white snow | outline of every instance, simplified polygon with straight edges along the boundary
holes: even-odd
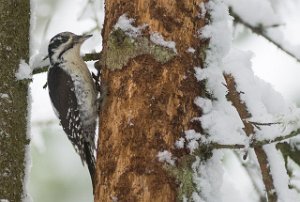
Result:
[[[181,149],[184,148],[185,139],[181,137],[182,138],[178,138],[180,139],[175,142],[175,146],[177,149]]]
[[[161,162],[165,162],[171,165],[175,165],[175,159],[169,151],[165,150],[161,152],[159,152],[157,156],[159,161]]]
[[[30,144],[26,146],[25,151],[25,162],[24,160],[25,167],[23,183],[23,187],[22,202],[32,202],[32,199],[30,195],[29,194],[28,188],[29,184],[29,178],[30,172],[32,165],[30,149]],[[27,119],[26,138],[30,140],[31,140],[31,106],[32,100],[31,93],[31,89],[29,86],[28,90],[27,101]]]
[[[206,14],[207,11],[206,10],[204,2],[201,2],[199,6],[200,8],[200,16],[198,17],[203,18],[204,18]]]
[[[280,29],[276,28],[271,28],[266,30],[266,35],[269,37],[278,44],[286,50],[293,54],[299,61],[300,59],[300,45],[295,45],[291,44],[290,40],[286,38],[282,31]]]
[[[294,189],[289,189],[288,184],[289,186],[289,177],[286,170],[284,163],[284,160],[282,154],[276,149],[275,144],[269,144],[271,145],[266,145],[264,146],[264,150],[267,154],[270,167],[272,176],[273,178],[274,185],[278,195],[278,201],[283,202],[298,202],[299,200],[299,196]]]
[[[30,67],[25,61],[26,60],[21,59],[19,65],[19,67],[16,73],[15,74],[16,79],[19,80],[27,79],[31,79],[32,75],[32,71]]]
[[[250,121],[258,123],[284,123],[282,124],[275,124],[271,126],[261,126],[258,130],[256,127],[256,140],[273,139],[276,137],[289,134],[293,130],[297,129],[300,124],[295,124],[295,120],[299,120],[299,110],[296,110],[294,105],[287,103],[279,93],[273,90],[271,86],[255,76],[251,68],[250,60],[253,54],[249,52],[244,52],[236,50],[232,50],[228,56],[224,60],[224,70],[227,74],[231,74],[235,79],[237,91],[242,92],[240,95],[241,100],[245,102],[248,110],[252,116],[249,120]]]
[[[212,23],[204,28],[200,31],[201,38],[210,38],[209,50],[207,51],[206,68],[203,69],[195,67],[197,80],[207,79],[207,84],[206,86],[216,100],[209,103],[205,98],[198,98],[194,101],[199,107],[203,108],[204,115],[199,118],[203,127],[210,135],[210,139],[222,141],[224,144],[224,139],[229,140],[228,143],[232,144],[238,140],[247,145],[247,138],[242,129],[243,125],[235,109],[228,103],[226,98],[227,90],[223,76],[223,73],[232,75],[236,83],[236,89],[240,94],[240,98],[245,104],[251,116],[250,121],[261,123],[273,123],[282,122],[285,124],[276,124],[269,126],[262,126],[255,128],[255,138],[259,140],[267,139],[271,140],[279,136],[286,135],[299,127],[299,112],[294,105],[286,102],[280,94],[273,90],[271,86],[255,76],[251,68],[251,59],[253,54],[250,52],[245,52],[233,49],[230,49],[231,40],[231,32],[228,27],[228,23],[231,19],[225,16],[228,14],[220,2],[218,7],[216,1],[213,1],[205,7],[211,9]],[[275,187],[280,201],[288,201],[295,202],[297,196],[293,191],[288,189],[288,178],[282,157],[277,152],[274,145],[269,145],[264,147],[267,152]],[[259,22],[265,26],[269,26],[281,21],[273,15],[265,15],[265,13],[271,12],[267,1],[260,1],[261,7],[252,5],[254,1],[241,3],[241,1],[236,1],[238,14],[244,15],[245,19],[254,26]],[[266,10],[263,16],[252,14],[258,12],[257,8]],[[213,182],[210,177],[206,177],[201,183]],[[205,200],[210,201],[219,201],[208,195]],[[224,36],[221,32],[230,33],[230,36]],[[201,197],[210,190],[199,193]],[[209,188],[209,186],[203,185],[201,190]],[[254,7],[257,11],[253,12]],[[252,18],[249,17],[250,13]]]
[[[237,85],[237,89],[241,92],[241,98],[247,105],[252,116],[248,121],[259,122],[282,122],[282,124],[270,126],[261,126],[261,130],[256,129],[256,137],[260,140],[269,139],[286,134],[300,126],[300,116],[299,109],[287,102],[268,84],[253,76],[250,61],[254,55],[249,52],[243,52],[231,49],[232,32],[228,25],[232,22],[222,1],[213,0],[208,4],[200,3],[199,8],[199,17],[203,17],[206,12],[212,13],[211,17],[212,23],[199,31],[199,36],[210,39],[210,47],[207,55],[206,68],[195,67],[197,80],[207,79],[207,89],[216,100],[211,101],[205,98],[195,98],[195,103],[203,109],[204,115],[194,120],[200,120],[205,131],[211,135],[210,139],[205,141],[214,141],[226,144],[248,144],[249,138],[243,133],[243,124],[231,103],[227,101],[226,96],[227,90],[223,76],[224,72],[234,75]],[[219,150],[214,152],[213,158],[206,164],[201,164],[199,159],[194,163],[193,168],[195,172],[194,180],[197,182],[198,190],[201,194],[193,193],[192,201],[224,201],[224,184],[220,189],[223,179],[228,180],[228,176],[224,176],[221,163],[223,152]],[[261,24],[268,27],[283,22],[273,10],[274,6],[269,3],[280,0],[225,0],[234,8],[236,13],[242,16],[245,21],[254,26]],[[275,185],[280,201],[294,202],[295,193],[287,188],[288,178],[283,163],[283,159],[272,145],[263,147],[267,151],[272,173],[275,177]],[[266,34],[285,48],[289,50],[298,57],[300,57],[300,47],[288,43],[288,38],[275,28],[266,28]],[[175,148],[183,148],[187,146],[191,151],[197,147],[198,141],[203,141],[195,131],[186,131],[185,136],[178,139],[175,144]],[[141,34],[141,30],[145,26],[133,27],[134,20],[122,15],[115,27],[123,30],[129,35],[135,37]],[[69,26],[73,23],[58,23],[62,17],[55,17],[50,23],[53,32],[46,35],[51,36],[58,32],[72,29],[83,30],[87,23],[76,24],[76,29]],[[48,113],[36,113],[34,120],[48,120],[53,113],[44,107],[44,102],[49,102],[47,92],[40,88],[47,97],[32,103],[39,109]],[[40,45],[45,47],[33,53],[29,63],[31,68],[48,65],[39,64],[47,53],[48,40]],[[159,152],[158,159],[163,162],[174,164],[175,160],[169,151]],[[231,187],[225,190],[232,200],[244,197],[241,193],[235,193],[240,190]],[[46,16],[48,8],[44,7],[45,12],[38,14]],[[189,48],[186,52],[195,53],[194,48]],[[45,79],[43,74],[43,80],[36,86],[42,86]],[[282,63],[283,69],[289,64]],[[75,13],[73,8],[67,11]],[[255,180],[261,181],[258,175]],[[8,202],[4,198],[0,202]],[[39,95],[39,100],[42,93],[37,91]],[[292,32],[299,38],[297,32]],[[6,47],[10,52],[12,47]],[[260,175],[256,169],[255,174]],[[284,0],[282,4],[288,4]],[[71,20],[65,18],[66,22]],[[9,95],[5,94],[4,99]]]
[[[201,138],[201,134],[196,132],[195,130],[188,130],[186,131],[185,132],[185,137],[187,141],[194,140],[194,139],[199,140]]]
[[[201,97],[197,97],[194,102],[195,104],[201,108],[203,113],[205,114],[210,112],[212,109],[212,103],[210,99],[203,98]]]
[[[211,18],[211,22],[199,31],[199,37],[210,40],[209,46],[206,55],[205,68],[195,67],[195,77],[200,81],[206,79],[206,90],[216,99],[210,102],[203,98],[201,99],[197,98],[195,102],[198,105],[204,107],[202,116],[197,119],[201,121],[202,128],[210,135],[210,141],[217,142],[224,144],[246,144],[248,141],[243,129],[243,124],[236,110],[226,98],[227,92],[222,67],[224,66],[223,59],[229,52],[232,40],[232,31],[229,25],[232,19],[229,15],[227,6],[222,2],[214,0],[209,2],[205,5],[206,9],[210,14]]]
[[[295,45],[291,44],[288,37],[284,35],[285,29],[284,23],[282,18],[277,10],[270,0],[253,0],[249,1],[245,0],[225,0],[228,4],[239,17],[245,22],[255,27],[262,26],[263,32],[271,39],[277,44],[294,55],[300,61],[300,45]],[[283,3],[281,6],[284,7]]]
[[[118,29],[118,28],[124,31],[128,36],[136,38],[137,37],[140,35],[141,35],[141,31],[145,28],[146,25],[144,25],[136,27],[131,24],[134,23],[135,20],[127,17],[127,14],[124,14],[120,16],[117,22],[114,27],[114,29]]]
[[[50,61],[48,57],[48,40],[46,43],[46,41],[42,43],[44,45],[40,45],[39,49],[37,49],[34,51],[32,51],[32,52],[29,63],[32,68],[35,69],[46,66],[48,66],[50,65]],[[32,40],[34,40],[33,38]]]
[[[8,99],[9,97],[9,95],[5,93],[0,93],[0,99]]]
[[[187,50],[188,53],[190,53],[194,54],[195,53],[195,49],[191,47],[190,46]]]
[[[158,45],[172,49],[176,54],[177,52],[176,45],[174,41],[165,41],[163,37],[160,33],[156,32],[152,32],[150,36],[150,40],[154,43]]]
[[[118,29],[118,28],[122,30],[129,36],[135,38],[141,35],[142,34],[142,30],[148,25],[145,24],[137,27],[131,24],[135,22],[136,21],[132,18],[128,18],[127,15],[128,14],[124,14],[120,16],[117,22],[114,26],[114,29]],[[172,49],[175,53],[177,53],[175,41],[165,41],[163,37],[160,33],[156,32],[152,32],[150,36],[150,40],[154,43],[158,45]]]
[[[246,0],[225,0],[225,1],[229,6],[233,8],[233,9],[242,19],[246,19],[248,23],[249,23],[253,26],[257,26],[259,25],[266,26],[266,27],[275,25],[282,24],[282,22],[280,16],[275,13],[269,0],[250,0],[252,1]]]
[[[261,179],[261,173],[256,161],[252,161],[257,159],[255,153],[249,150],[248,156],[246,160],[242,160],[242,157],[237,155],[236,151],[228,150],[224,150],[224,156],[222,160],[224,171],[223,182],[221,190],[222,194],[222,200],[228,202],[248,202],[259,201],[260,197],[264,195],[264,186]]]
[[[185,132],[185,136],[187,144],[187,147],[190,151],[190,153],[193,153],[195,149],[197,149],[199,146],[199,142],[201,139],[202,138],[200,133],[198,133],[194,130],[188,130],[186,131]]]
[[[206,63],[209,65],[217,65],[217,63],[221,62],[222,58],[228,53],[231,45],[232,39],[232,31],[229,24],[232,19],[229,15],[228,8],[222,1],[220,2],[214,0],[206,3],[206,9],[210,12],[211,18],[211,23],[205,26],[203,29],[199,30],[199,37],[206,39],[210,39],[209,47],[209,51],[207,52],[207,56]]]
[[[193,180],[196,185],[197,190],[198,194],[194,192],[192,197],[193,201],[197,201],[218,202],[222,201],[221,196],[221,189],[223,180],[223,167],[221,161],[223,154],[221,150],[215,151],[217,150],[215,150],[212,157],[204,163],[198,158],[200,157],[196,157],[196,161],[193,163],[192,168],[194,172]]]
[[[34,45],[35,37],[31,37],[34,36],[34,32],[36,28],[37,15],[36,14],[37,8],[37,4],[35,0],[30,0],[30,31],[29,31],[31,38],[30,36],[29,43],[30,43],[29,46],[30,56],[34,55],[33,54],[34,49]]]
[[[30,53],[29,66],[33,69],[42,67],[50,65],[50,62],[48,58],[44,59],[48,54],[48,45],[49,41],[43,41],[43,42],[39,44],[38,39],[38,37],[30,37]],[[37,9],[37,3],[35,0],[31,0],[30,2],[31,6],[30,15],[30,36],[34,36],[34,35],[36,31],[36,25],[38,17],[39,16],[44,16],[47,14],[45,10],[49,9],[49,5],[44,3],[43,5],[39,4],[39,9]]]
[[[205,5],[208,12],[210,12],[211,18],[211,23],[207,25],[199,31],[199,37],[207,39],[208,37],[210,41],[208,49],[206,52],[205,68],[195,67],[195,75],[198,81],[206,79],[206,90],[215,98],[214,102],[204,98],[198,98],[194,101],[198,106],[203,107],[204,114],[197,119],[201,121],[202,127],[210,134],[209,141],[218,142],[224,144],[246,144],[248,141],[243,129],[243,124],[236,110],[226,98],[227,90],[224,79],[222,67],[224,66],[223,58],[228,54],[232,40],[232,32],[229,25],[232,19],[229,15],[227,6],[223,3],[218,1],[211,1]]]
[[[219,1],[209,1],[205,6],[211,17],[211,23],[200,30],[199,35],[201,38],[210,39],[210,41],[205,64],[205,68],[195,67],[196,77],[199,81],[206,78],[206,87],[208,91],[215,99],[212,101],[205,98],[197,97],[194,102],[198,106],[202,109],[203,115],[194,119],[200,120],[203,128],[209,135],[208,141],[215,141],[224,144],[244,144],[246,147],[249,141],[243,130],[244,126],[236,110],[231,103],[227,101],[226,95],[228,90],[223,75],[224,73],[232,75],[235,79],[237,92],[240,92],[241,99],[247,107],[247,109],[252,116],[250,121],[263,123],[283,122],[294,123],[294,125],[283,125],[278,124],[270,126],[263,126],[255,129],[255,136],[258,140],[263,139],[269,139],[286,134],[300,126],[294,122],[300,117],[298,112],[293,105],[287,104],[281,95],[272,89],[270,85],[255,77],[251,67],[251,62],[252,53],[231,49],[232,38],[232,32],[229,25],[232,20],[229,16],[227,8],[225,4]],[[220,182],[222,178],[222,166],[220,162],[220,157],[216,158],[214,157],[207,162],[201,163],[199,160],[195,162],[193,167],[196,174],[194,178],[195,182],[198,187],[199,195],[195,193],[195,197],[199,197],[194,201],[221,201],[220,194],[215,194],[220,191]],[[275,160],[270,159],[270,166],[276,166],[272,170],[272,174],[277,192],[281,201],[295,201],[295,193],[288,196],[288,182],[283,159],[277,160],[283,165],[275,165]],[[190,138],[186,135],[188,142],[188,147],[192,152],[198,145],[198,139],[194,139]],[[270,25],[275,22],[265,19],[265,25]],[[247,3],[241,3],[239,0],[238,4],[246,9]],[[289,115],[289,120],[282,121],[286,115]],[[215,151],[213,153],[219,152],[219,156],[223,151]],[[256,20],[263,18],[258,15]],[[255,17],[251,22],[255,23]],[[215,170],[218,174],[213,174]],[[268,157],[274,152],[273,150]],[[214,176],[218,176],[217,180]]]

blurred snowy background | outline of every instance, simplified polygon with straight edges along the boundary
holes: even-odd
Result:
[[[46,79],[46,73],[34,76],[31,86],[33,103],[31,120],[32,124],[32,142],[31,146],[32,164],[29,189],[31,196],[35,202],[89,202],[93,201],[91,184],[87,168],[82,166],[81,162],[60,126],[51,106],[48,95],[48,91],[43,89]],[[33,14],[35,25],[32,31],[31,46],[31,55],[37,55],[39,59],[42,54],[46,54],[48,42],[55,34],[64,31],[70,31],[77,34],[88,33],[93,33],[94,37],[86,42],[82,48],[82,52],[89,52],[101,50],[101,38],[100,34],[104,15],[102,0],[32,0]],[[300,63],[293,58],[287,55],[266,40],[240,25],[234,27],[234,47],[253,52],[252,66],[256,75],[268,82],[289,101],[300,104]],[[238,201],[239,197],[246,201],[259,201],[258,196],[246,170],[240,165],[240,157],[228,150],[223,161],[225,169],[223,192],[224,201]],[[296,0],[281,1],[277,0],[262,0],[270,3],[284,23],[278,27],[284,34],[285,39],[295,45],[300,45],[300,1]],[[91,61],[88,66],[94,66]]]

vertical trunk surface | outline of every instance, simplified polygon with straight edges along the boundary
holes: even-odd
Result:
[[[16,81],[15,74],[18,68],[21,59],[28,61],[29,55],[29,30],[30,8],[29,0],[1,0],[0,3],[0,62],[0,145],[0,199],[5,199],[10,202],[20,202],[23,194],[23,185],[25,165],[25,150],[30,141],[26,138],[27,126],[27,104],[28,82],[24,81]]]
[[[147,23],[148,27],[144,31],[143,36],[147,37],[154,32],[160,33],[166,41],[172,41],[176,42],[177,55],[165,64],[159,63],[150,55],[146,54],[131,58],[127,64],[120,70],[110,71],[105,64],[102,68],[102,80],[107,86],[108,94],[104,107],[101,112],[99,148],[98,152],[95,194],[95,201],[163,201],[176,201],[176,191],[179,185],[173,177],[167,174],[162,163],[158,161],[157,155],[161,151],[168,150],[178,157],[186,152],[174,149],[174,143],[184,131],[190,129],[201,130],[200,126],[190,121],[194,117],[199,116],[199,110],[194,104],[195,97],[204,93],[194,77],[194,66],[203,66],[203,58],[201,58],[206,42],[200,41],[196,33],[205,23],[205,19],[200,19],[200,13],[199,4],[204,0],[193,0],[189,1],[175,0],[106,0],[106,14],[103,32],[104,52],[109,48],[107,42],[114,26],[120,16],[126,13],[128,17],[135,19],[134,25],[139,26]],[[195,49],[194,55],[186,50],[191,47]]]

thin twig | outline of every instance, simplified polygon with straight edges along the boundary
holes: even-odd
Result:
[[[257,140],[253,140],[253,141],[250,145],[238,144],[222,144],[214,142],[211,142],[207,144],[204,144],[208,147],[212,147],[214,149],[242,149],[250,147],[251,148],[260,147],[269,144],[282,141],[296,136],[299,134],[300,134],[300,129],[297,129],[288,134],[289,135],[281,136],[277,137],[273,139],[268,139],[259,141]]]
[[[246,120],[245,119],[246,122],[251,124],[259,130],[261,130],[261,127],[259,126],[270,126],[274,125],[283,124],[279,122],[269,123],[264,123],[254,122]]]
[[[263,126],[269,126],[283,124],[280,122],[276,122],[264,123],[249,121],[246,122],[250,123],[254,125]]]
[[[252,161],[250,156],[250,160],[246,162],[241,160],[243,159],[241,158],[240,157],[240,156],[236,150],[234,153],[237,158],[242,166],[243,166],[248,175],[249,179],[251,179],[251,182],[255,191],[256,191],[260,198],[260,201],[267,201],[266,197],[264,193],[260,188],[261,187],[259,183],[260,183],[260,179],[259,181],[256,177],[252,176],[255,175],[258,173],[259,169],[258,165],[255,163],[253,163],[253,159]]]
[[[45,72],[48,70],[48,66],[42,66],[44,67],[35,68],[32,73],[33,75]]]
[[[241,24],[253,31],[255,33],[263,37],[268,40],[268,41],[272,43],[281,50],[287,54],[292,57],[298,62],[300,62],[300,60],[295,54],[288,50],[284,48],[284,47],[269,36],[267,35],[263,26],[262,25],[256,26],[254,26],[247,22],[243,19],[236,13],[232,10],[234,9],[230,9],[230,15],[235,18],[234,19],[236,22]],[[279,25],[277,25],[272,26],[275,27]]]

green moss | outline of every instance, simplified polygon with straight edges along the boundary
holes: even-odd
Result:
[[[208,48],[208,43],[203,43],[203,45],[202,45],[200,50],[199,53],[199,57],[203,63],[206,61],[207,51],[209,47]]]
[[[108,41],[108,47],[104,55],[104,62],[107,67],[111,70],[122,69],[129,61],[129,60],[134,58],[140,55],[144,55],[145,54],[150,55],[158,62],[163,64],[167,62],[173,58],[177,54],[173,50],[168,48],[157,45],[152,42],[147,38],[142,36],[134,37],[128,36],[125,32],[120,29],[115,29],[110,35]]]
[[[191,155],[185,155],[179,161],[177,166],[165,165],[165,168],[170,175],[175,178],[178,184],[180,185],[178,189],[177,200],[178,201],[182,201],[184,196],[188,199],[190,199],[193,193],[197,191],[196,186],[193,181],[193,178],[194,172],[192,169],[192,165],[195,160],[195,156]]]
[[[194,192],[199,193],[199,189],[198,191],[196,185],[194,182],[194,175],[196,175],[195,171],[192,168],[193,163],[198,159],[202,162],[206,161],[212,157],[212,147],[204,145],[202,145],[197,148],[199,149],[194,150],[193,154],[187,154],[178,159],[176,166],[167,165],[163,165],[168,174],[172,177],[176,179],[176,181],[179,185],[178,191],[177,194],[177,201],[183,201],[184,196],[188,201],[192,201],[192,195]]]

